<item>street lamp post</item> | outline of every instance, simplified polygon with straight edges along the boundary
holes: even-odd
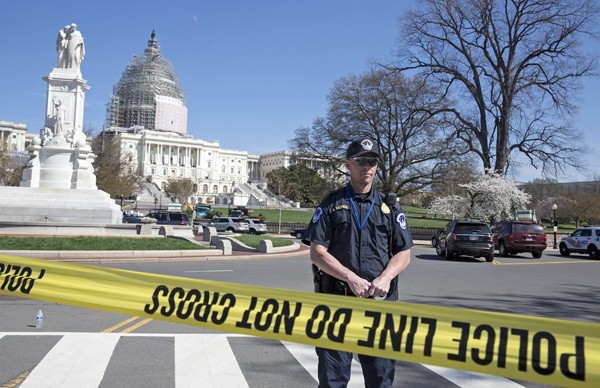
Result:
[[[553,248],[556,249],[557,247],[557,225],[558,225],[556,217],[556,212],[557,206],[555,203],[552,205],[553,213]]]

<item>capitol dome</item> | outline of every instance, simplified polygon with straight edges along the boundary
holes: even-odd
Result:
[[[160,48],[153,31],[143,55],[134,55],[133,59],[126,67],[119,82],[113,87],[113,95],[109,103],[107,120],[110,128],[129,128],[133,127],[172,132],[183,134],[187,133],[187,112],[183,90],[171,63],[160,54]]]

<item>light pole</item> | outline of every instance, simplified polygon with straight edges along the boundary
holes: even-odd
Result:
[[[553,212],[553,249],[556,249],[557,247],[557,228],[558,222],[557,224],[556,213],[557,206],[554,202],[552,206]]]

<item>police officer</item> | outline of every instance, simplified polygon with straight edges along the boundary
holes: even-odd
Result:
[[[397,300],[397,276],[409,266],[411,248],[413,244],[404,214],[394,196],[387,195],[376,190],[373,183],[380,157],[378,144],[369,138],[363,137],[354,140],[347,148],[345,164],[349,172],[349,182],[346,186],[332,192],[324,199],[316,210],[303,238],[306,243],[310,243],[310,255],[315,275],[315,291],[366,298]],[[317,347],[319,387],[345,387],[350,377],[352,357],[351,353]],[[367,387],[391,387],[394,379],[395,361],[358,354]]]

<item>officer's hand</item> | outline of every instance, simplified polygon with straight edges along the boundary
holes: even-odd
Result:
[[[353,294],[359,297],[368,297],[368,292],[371,286],[371,283],[365,279],[358,277],[360,276],[356,276],[348,280],[348,284]]]
[[[387,295],[390,288],[390,282],[385,280],[380,277],[374,279],[369,288],[367,295],[368,297],[379,298],[385,298]]]

